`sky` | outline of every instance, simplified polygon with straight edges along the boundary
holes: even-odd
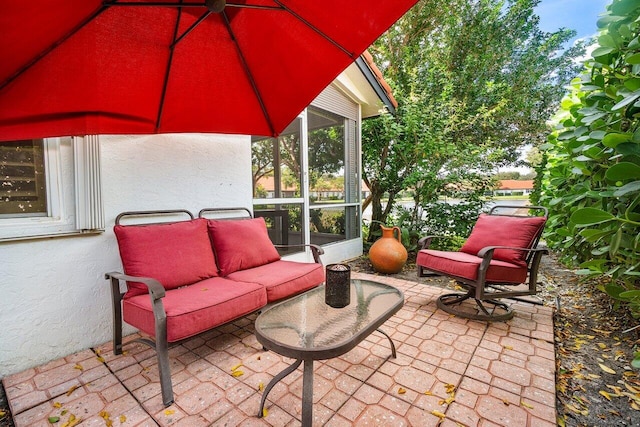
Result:
[[[577,31],[577,35],[576,39],[587,38],[597,34],[597,28],[596,23],[600,14],[604,12],[607,5],[611,3],[611,0],[541,0],[534,11],[540,18],[540,29],[547,32],[554,32],[561,28],[569,28]]]
[[[597,33],[597,21],[611,0],[541,0],[534,11],[540,18],[539,28],[546,32],[553,32],[563,28],[574,29],[578,34],[569,42],[572,43],[576,40],[594,37]],[[506,171],[517,171],[523,174],[530,172],[529,168],[521,168],[507,167],[499,170]],[[525,157],[526,150],[522,157]]]

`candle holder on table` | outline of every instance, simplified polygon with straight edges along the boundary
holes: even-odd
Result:
[[[325,286],[325,303],[334,308],[343,308],[350,304],[350,268],[348,265],[340,264],[331,264],[326,267]]]

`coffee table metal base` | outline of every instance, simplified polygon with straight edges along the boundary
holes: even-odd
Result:
[[[262,417],[265,403],[268,395],[273,387],[279,382],[298,368],[304,360],[303,373],[302,414],[302,427],[312,427],[313,397],[313,367],[314,359],[299,359],[276,375],[265,388],[261,401],[259,409],[258,417]],[[392,357],[396,359],[396,348],[390,336],[379,328],[377,331],[384,335],[389,341],[391,347]]]

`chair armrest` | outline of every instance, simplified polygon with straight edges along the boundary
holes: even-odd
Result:
[[[283,249],[299,247],[303,248],[308,247],[311,249],[315,264],[316,263],[323,264],[319,256],[324,254],[324,250],[320,246],[313,244],[297,244],[293,245],[274,245],[274,247]]]
[[[437,238],[451,238],[451,236],[437,235],[429,235],[423,237],[419,239],[418,243],[418,247],[420,251],[422,249],[426,249],[430,246],[432,239]]]
[[[127,281],[143,283],[149,290],[152,301],[160,299],[165,296],[165,289],[160,282],[155,279],[146,277],[142,277],[130,276],[122,273],[116,272],[110,272],[105,274],[105,279],[109,280],[111,278],[126,282]]]

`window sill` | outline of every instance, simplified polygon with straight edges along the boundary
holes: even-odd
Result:
[[[0,244],[2,243],[19,241],[30,240],[39,240],[55,238],[66,237],[75,237],[89,235],[95,235],[104,233],[104,229],[98,229],[96,230],[70,231],[65,231],[57,233],[36,234],[32,235],[27,235],[11,237],[0,238]]]

